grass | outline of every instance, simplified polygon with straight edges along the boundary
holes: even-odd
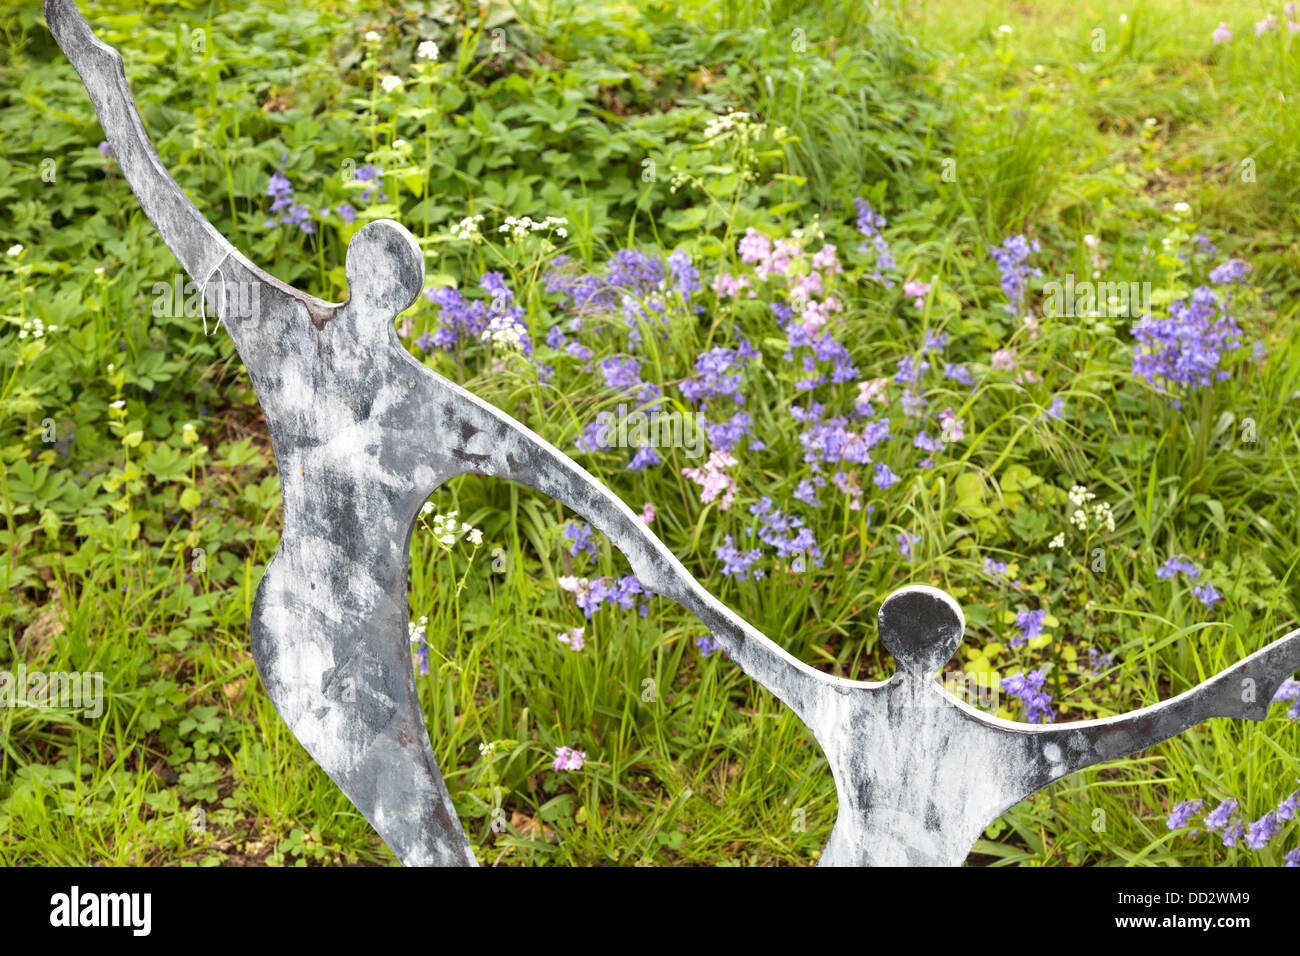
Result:
[[[209,4],[166,14],[115,1],[86,7],[87,19],[122,52],[145,123],[171,173],[224,234],[279,278],[338,301],[347,239],[365,220],[396,217],[425,244],[430,286],[456,284],[471,301],[484,271],[501,271],[554,387],[540,385],[532,365],[472,339],[447,352],[415,344],[446,317],[424,299],[398,322],[414,355],[529,424],[607,482],[635,509],[654,503],[654,529],[711,590],[793,654],[831,674],[877,680],[891,672],[873,625],[880,600],[905,582],[943,586],[964,606],[969,632],[951,671],[992,680],[1043,667],[1060,721],[1118,713],[1180,692],[1297,626],[1296,451],[1298,261],[1294,33],[1253,34],[1257,4],[1038,2],[1032,4],[766,5],[533,4],[395,15],[382,5]],[[0,199],[9,207],[0,293],[0,667],[103,673],[103,715],[0,706],[0,861],[6,864],[393,865],[391,853],[288,733],[263,692],[246,642],[249,607],[280,530],[279,485],[256,398],[235,352],[187,309],[157,307],[177,270],[99,143],[88,98],[31,9],[0,13]],[[606,606],[587,621],[558,579],[630,573],[603,540],[595,557],[571,553],[561,506],[520,486],[463,476],[433,495],[434,508],[482,530],[484,544],[441,547],[423,523],[412,538],[411,616],[428,618],[429,673],[417,679],[430,737],[479,860],[496,865],[809,865],[830,833],[837,802],[824,756],[799,721],[719,654],[701,654],[699,622],[656,597],[645,615]],[[1259,852],[1164,825],[1178,801],[1236,799],[1248,824],[1293,792],[1300,773],[1300,726],[1278,705],[1260,725],[1215,719],[1153,750],[1071,776],[1018,805],[988,829],[969,862],[982,865],[1278,865],[1297,842],[1295,822]],[[629,472],[627,451],[579,452],[574,440],[599,414],[635,400],[602,379],[599,361],[631,353],[674,408],[698,411],[681,389],[702,352],[747,340],[760,351],[740,380],[761,452],[740,445],[735,506],[702,502],[683,447],[662,449],[663,465]],[[1229,255],[1251,262],[1250,282],[1232,293],[1245,344],[1224,357],[1229,379],[1186,395],[1181,410],[1133,374],[1130,319],[1044,315],[1042,283],[1095,270],[1085,234],[1101,238],[1103,280],[1149,282],[1160,315]],[[719,271],[752,275],[736,249],[747,228],[835,244],[845,273],[825,279],[843,305],[830,327],[860,376],[807,391],[769,306],[789,299],[774,280],[758,299],[718,297],[707,287]],[[895,437],[872,452],[901,478],[884,490],[860,467],[863,508],[828,481],[816,509],[793,496],[810,471],[790,405],[851,409],[860,382],[894,376],[904,355],[927,361],[925,423],[908,419],[895,384],[876,403]],[[622,248],[690,254],[705,287],[687,299],[637,290],[669,323],[641,322],[643,345],[632,351],[619,308],[565,334],[595,350],[590,364],[542,343],[572,313],[546,280],[557,254],[594,273]],[[718,547],[759,548],[749,507],[765,495],[806,523],[822,552],[777,557],[764,545],[762,581],[723,575]],[[1028,302],[1038,333],[1007,312],[991,250],[1022,231],[1041,242]],[[311,235],[266,225],[268,180],[282,160],[299,202],[330,212]],[[884,286],[854,227],[856,195],[884,213],[896,267]],[[1224,597],[1213,609],[1155,571],[1172,554],[1186,553]],[[569,234],[505,245],[495,228],[507,216],[567,216]],[[950,407],[966,432],[922,468],[912,437]],[[1111,507],[1116,529],[1072,527],[1067,492],[1077,482]],[[734,108],[766,125],[747,139],[707,140],[705,124]],[[1047,610],[1044,638],[1012,648],[1017,609]],[[456,221],[481,212],[485,244],[450,239]],[[558,746],[586,752],[582,771],[551,770]],[[382,199],[352,174],[369,162],[383,168]],[[941,376],[944,362],[967,364],[974,387]],[[557,632],[585,626],[581,653],[558,644]],[[419,40],[438,41],[439,65],[420,68]],[[907,279],[932,285],[920,308],[901,292]],[[922,352],[925,332],[948,336],[944,356]],[[1033,381],[994,366],[1006,347]],[[1022,720],[1020,702],[1003,693],[999,712]],[[1196,232],[1218,245],[1212,258],[1195,254]],[[721,397],[709,411],[724,418],[743,407]],[[1209,39],[1219,20],[1230,22],[1232,43]],[[386,95],[378,78],[402,75],[402,92]],[[1094,674],[1088,651],[1115,655]]]

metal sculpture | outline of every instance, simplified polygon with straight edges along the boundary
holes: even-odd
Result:
[[[85,84],[113,153],[142,208],[231,335],[264,410],[282,484],[284,536],[258,588],[250,626],[252,649],[264,686],[287,725],[406,865],[476,865],[435,759],[418,703],[407,637],[407,577],[410,540],[421,504],[455,474],[476,473],[529,485],[579,513],[622,551],[643,587],[681,603],[703,622],[732,661],[796,712],[827,754],[837,788],[840,815],[819,863],[830,865],[959,865],[986,825],[1026,796],[1077,769],[1148,748],[1211,716],[1263,719],[1275,689],[1300,666],[1300,630],[1292,633],[1177,698],[1109,719],[1041,726],[1011,722],[982,713],[943,689],[934,678],[962,642],[965,618],[952,598],[934,588],[909,586],[887,597],[879,612],[879,635],[898,665],[887,682],[857,682],[821,674],[759,633],[701,586],[626,504],[560,451],[501,411],[420,364],[402,347],[393,322],[423,289],[424,261],[419,245],[402,225],[385,219],[369,223],[353,236],[346,253],[347,301],[332,304],[290,288],[245,259],[197,210],[162,166],[135,108],[118,53],[95,37],[72,0],[45,0],[46,23]]]

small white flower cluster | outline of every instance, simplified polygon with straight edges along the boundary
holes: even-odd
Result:
[[[765,124],[754,121],[748,112],[733,110],[724,115],[712,117],[705,129],[704,138],[712,143],[720,142],[734,136],[743,142],[748,142],[758,137],[765,128]]]
[[[365,33],[363,37],[364,42],[371,44],[379,44],[383,38],[381,36],[377,31],[371,30]]]
[[[533,232],[537,232],[554,230],[561,239],[567,237],[567,230],[568,220],[563,217],[548,216],[544,221],[534,221],[529,216],[517,217],[510,216],[506,218],[503,224],[498,228],[498,232],[508,233],[510,238],[516,241],[521,240]]]
[[[25,248],[20,244],[15,244],[7,249],[7,255],[10,257],[16,257],[21,255]]]
[[[463,218],[451,230],[452,239],[465,240],[476,244],[484,241],[478,224],[485,218],[481,213]]]
[[[425,40],[420,43],[417,48],[417,58],[422,60],[435,61],[439,60],[439,49],[436,43],[431,40]]]
[[[494,315],[481,335],[481,340],[502,346],[507,349],[522,350],[523,336],[526,330],[512,317],[508,315]]]
[[[1087,503],[1096,498],[1095,494],[1082,485],[1074,484],[1068,493],[1068,499],[1075,508],[1069,520],[1071,525],[1085,531],[1089,524],[1089,509]],[[1109,532],[1115,532],[1116,525],[1111,506],[1105,502],[1098,502],[1090,507],[1092,522],[1100,528],[1104,527]],[[1060,547],[1064,545],[1064,534],[1059,534],[1049,543],[1049,547]]]
[[[390,94],[402,89],[403,83],[399,77],[390,74],[384,76],[381,80],[381,87],[385,93]]]
[[[1095,499],[1095,493],[1090,492],[1085,486],[1074,484],[1068,493],[1069,502],[1077,507],[1082,507],[1086,501]]]
[[[1065,544],[1065,537],[1064,532],[1059,532],[1050,540],[1048,547],[1051,549],[1063,548]]]
[[[477,548],[483,541],[482,531],[466,522],[457,522],[458,511],[454,510],[446,514],[435,514],[431,524],[432,531],[441,546],[448,549],[454,545],[461,534],[465,534],[469,542]],[[426,502],[421,509],[422,514],[428,515],[434,511],[432,502]]]
[[[42,320],[38,318],[34,318],[24,322],[21,327],[18,336],[21,339],[26,338],[30,335],[33,338],[38,339],[43,337],[47,332],[51,333],[58,330],[58,325],[45,326]]]
[[[481,742],[478,747],[479,752],[481,756],[490,756],[495,753],[496,746],[496,742]]]
[[[423,643],[426,639],[426,633],[428,620],[427,616],[420,616],[418,624],[414,622],[408,622],[408,632],[409,642],[413,645]]]

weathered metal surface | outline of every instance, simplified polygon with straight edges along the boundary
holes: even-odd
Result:
[[[706,591],[622,501],[569,458],[520,423],[414,360],[397,337],[394,320],[423,290],[424,261],[415,239],[396,221],[374,221],[355,233],[346,253],[347,301],[331,304],[295,290],[256,267],[219,234],[174,183],[154,151],[130,95],[118,53],[96,38],[71,0],[45,0],[49,28],[86,85],[110,146],[141,206],[227,329],[251,377],[267,421],[282,484],[284,525],[281,543],[258,588],[250,628],[253,653],[265,687],[287,725],[406,865],[476,864],[435,760],[419,706],[406,631],[409,543],[422,502],[448,478],[473,472],[529,485],[579,513],[623,552],[643,587],[679,602],[701,619],[733,662],[798,713],[829,757],[838,793],[839,817],[820,863],[831,865],[960,865],[983,828],[1013,804],[1071,771],[1147,748],[1213,715],[1262,720],[1275,689],[1300,666],[1299,630],[1179,697],[1117,718],[1041,726],[1004,721],[975,709],[943,689],[933,678],[960,646],[965,620],[952,598],[930,587],[907,587],[886,598],[879,615],[880,636],[899,667],[891,679],[873,684],[822,675],[766,638]]]

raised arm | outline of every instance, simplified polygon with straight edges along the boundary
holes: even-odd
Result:
[[[213,310],[221,309],[222,317],[247,363],[247,347],[260,319],[269,313],[284,312],[310,318],[319,326],[336,307],[292,288],[254,265],[220,234],[187,197],[163,165],[146,132],[129,90],[120,53],[97,38],[72,0],[44,0],[45,18],[54,38],[83,81],[116,160],[145,214],[186,272],[202,288]],[[256,287],[257,309],[242,312],[225,308],[233,283],[251,283]],[[292,310],[276,309],[277,300],[291,300]]]

